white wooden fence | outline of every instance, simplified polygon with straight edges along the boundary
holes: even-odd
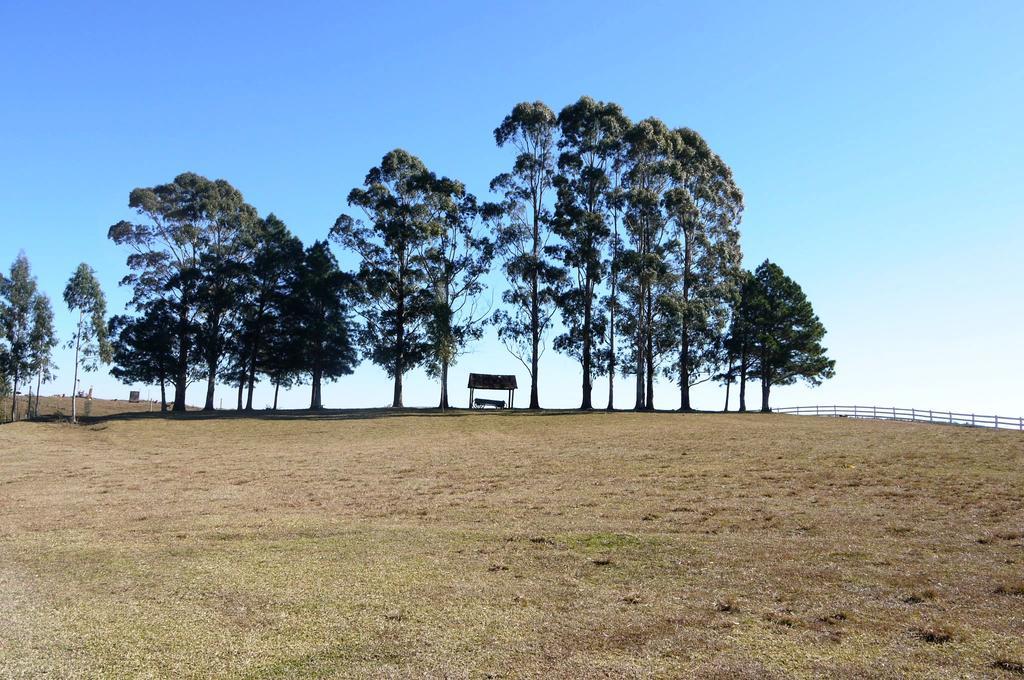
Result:
[[[1024,431],[1024,417],[1013,417],[908,408],[895,407],[823,405],[819,406],[785,407],[771,409],[776,413],[869,419],[946,424],[976,427],[984,427]]]

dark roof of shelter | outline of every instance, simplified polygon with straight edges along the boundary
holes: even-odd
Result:
[[[515,375],[501,375],[470,373],[468,384],[468,388],[483,389],[506,390],[517,388],[517,381]]]

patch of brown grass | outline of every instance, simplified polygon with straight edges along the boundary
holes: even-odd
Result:
[[[23,423],[0,428],[0,676],[319,677],[482,676],[557,677],[958,677],[1007,672],[1024,656],[1018,608],[1006,605],[1021,592],[1024,439],[1017,433],[908,424],[753,415],[448,413],[372,411],[227,418],[129,416],[80,426]],[[924,616],[956,623],[955,631]]]

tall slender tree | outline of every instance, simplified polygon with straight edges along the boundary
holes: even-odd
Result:
[[[331,232],[332,238],[359,257],[357,309],[364,322],[363,344],[370,359],[383,368],[394,381],[392,407],[403,406],[403,376],[410,370],[422,364],[429,354],[430,343],[426,335],[434,298],[429,288],[425,260],[425,251],[441,229],[437,203],[434,199],[436,179],[418,158],[403,150],[397,149],[385,154],[380,165],[368,171],[363,188],[354,188],[348,195],[348,204],[363,210],[367,223],[344,214],[338,218]]]
[[[29,411],[38,417],[40,391],[43,384],[53,380],[56,367],[52,358],[52,353],[58,342],[54,326],[54,316],[49,297],[42,293],[37,293],[34,297],[32,305],[32,327],[30,333],[29,345],[30,361],[36,380],[35,410],[29,403]]]
[[[106,300],[93,269],[85,263],[81,263],[66,285],[63,297],[71,313],[78,312],[78,317],[74,333],[68,344],[69,348],[74,349],[74,381],[72,391],[72,422],[77,422],[77,399],[79,370],[90,372],[96,370],[100,363],[107,364],[112,360],[112,349],[107,336],[106,311]]]
[[[612,232],[609,218],[615,207],[612,176],[621,153],[623,136],[630,124],[619,106],[584,97],[560,111],[558,120],[560,130],[558,172],[553,182],[558,190],[552,230],[561,240],[552,249],[567,274],[564,287],[557,299],[566,331],[555,340],[556,348],[578,359],[582,368],[582,392],[581,409],[592,410],[592,378],[608,366],[608,360],[594,362],[594,345],[605,333],[606,321],[599,307],[598,288],[608,274],[609,263],[606,252]]]
[[[636,410],[654,410],[654,378],[664,350],[665,334],[663,326],[667,311],[663,295],[671,272],[667,263],[668,221],[663,209],[663,195],[671,180],[673,135],[663,122],[652,117],[635,124],[625,135],[626,153],[629,167],[623,178],[625,201],[624,225],[628,244],[620,255],[626,279],[622,281],[622,292],[627,300],[623,322],[624,329],[632,336],[630,354],[636,377]]]
[[[484,306],[481,297],[485,287],[482,278],[490,269],[494,254],[493,242],[483,234],[483,224],[493,222],[500,212],[496,205],[478,205],[476,198],[467,192],[461,182],[441,177],[435,184],[434,199],[438,204],[440,225],[430,242],[424,258],[427,277],[432,285],[433,298],[426,334],[429,346],[426,364],[428,375],[438,378],[440,385],[439,408],[449,408],[448,387],[449,368],[469,343],[482,337],[483,325],[490,311],[490,305]]]
[[[728,315],[728,303],[736,281],[741,259],[738,224],[742,209],[742,195],[735,183],[730,169],[697,132],[684,128],[673,132],[672,157],[672,184],[664,196],[665,211],[671,221],[672,239],[670,246],[675,285],[668,296],[677,343],[678,361],[666,371],[677,379],[680,389],[680,411],[691,411],[690,388],[694,385],[712,379],[720,366],[722,340]]]
[[[30,377],[33,369],[31,341],[34,301],[37,295],[37,282],[32,274],[28,259],[22,251],[15,259],[10,268],[10,276],[2,281],[2,300],[0,300],[0,315],[7,343],[6,352],[6,371],[11,387],[11,420],[17,420],[17,400],[18,390],[22,383]]]
[[[545,203],[545,196],[552,189],[556,168],[557,118],[551,109],[541,101],[519,103],[493,132],[498,147],[512,146],[517,153],[512,171],[496,176],[491,183],[491,190],[503,194],[505,219],[495,240],[504,260],[504,269],[511,287],[502,294],[507,308],[497,311],[494,320],[502,343],[528,370],[531,380],[529,409],[539,409],[538,376],[543,337],[556,310],[554,284],[561,276],[561,269],[551,264],[547,247],[550,234],[551,213]]]

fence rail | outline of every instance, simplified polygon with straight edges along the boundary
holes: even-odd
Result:
[[[783,414],[806,415],[915,422],[921,422],[1024,431],[1024,417],[1014,417],[910,408],[870,406],[821,405],[823,406],[805,406],[774,408],[774,412]]]

